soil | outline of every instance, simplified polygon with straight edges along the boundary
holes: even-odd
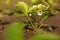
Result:
[[[2,13],[0,13],[0,40],[4,40],[4,31],[8,24],[16,22],[22,21],[26,20],[26,17],[17,18],[13,16],[6,15]],[[55,14],[55,16],[53,16],[48,19],[47,18],[46,24],[49,24],[57,28],[53,31],[51,32],[56,33],[60,35],[60,13],[56,13],[58,14]],[[30,37],[36,33],[30,30],[26,30],[24,33],[24,40],[26,40]]]
[[[0,13],[0,40],[5,40],[4,37],[5,39],[4,34],[5,29],[8,25],[8,24],[21,21],[26,20],[26,17],[17,18],[13,16],[5,15],[2,13]],[[60,13],[55,14],[57,15],[50,17],[51,18],[47,19],[46,24],[49,24],[55,27],[57,28],[53,31],[51,32],[56,33],[60,35]],[[11,2],[10,6],[6,6],[4,2],[6,1],[4,0],[2,0],[1,4],[0,5],[2,5],[3,8],[7,8],[8,7],[10,9],[15,10],[15,7],[12,5],[17,2],[17,0],[13,0],[13,2]],[[29,37],[35,34],[36,33],[30,30],[29,31],[25,31],[24,34],[24,40],[28,40]],[[26,2],[28,2],[27,0]],[[30,2],[30,1],[29,0],[29,2]],[[11,6],[12,6],[12,7],[11,8]]]

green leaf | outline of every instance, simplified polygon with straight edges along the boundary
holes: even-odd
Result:
[[[31,3],[34,5],[40,2],[40,0],[31,0]]]
[[[39,33],[35,35],[30,38],[29,40],[60,40],[59,38],[60,37],[56,35],[51,33]]]
[[[39,10],[41,11],[46,9],[46,6],[41,4],[39,4],[38,7]]]
[[[9,9],[5,9],[4,8],[3,13],[8,15],[13,14],[13,10]]]
[[[42,0],[40,1],[46,5],[48,5],[47,1],[49,0]]]
[[[60,8],[56,8],[56,10],[60,12]]]
[[[17,18],[21,17],[20,14],[16,13],[15,12],[13,16],[15,16]]]
[[[26,15],[28,15],[28,5],[26,3],[22,2],[19,2],[15,5],[18,10],[22,12]]]
[[[52,0],[41,0],[41,2],[48,6],[52,6],[54,3],[54,1]]]
[[[6,32],[5,30],[5,34],[6,40],[23,40],[23,32],[24,24],[20,23],[13,23],[8,26]]]
[[[37,5],[32,5],[34,6],[29,8],[29,13],[36,13],[37,9]]]
[[[14,13],[13,16],[16,16],[14,17],[18,18],[26,15],[23,14],[17,13]]]
[[[48,0],[48,5],[49,3],[52,7],[54,4],[54,0]]]
[[[42,15],[42,19],[46,19],[51,16],[55,16],[54,15],[51,11],[51,10],[50,6]]]

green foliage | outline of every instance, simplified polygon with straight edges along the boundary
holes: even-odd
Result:
[[[28,15],[28,5],[26,3],[22,2],[19,2],[15,5],[17,9],[26,15]]]
[[[6,32],[5,31],[6,40],[23,40],[23,33],[24,23],[23,25],[20,21],[19,23],[17,22],[18,23],[13,23],[8,26]]]
[[[29,8],[27,4],[23,2],[19,2],[15,5],[18,10],[22,13],[24,13],[22,14],[26,16],[27,14],[29,18],[28,19],[30,22],[33,28],[34,27],[33,31],[35,28],[38,29],[38,24],[37,17],[38,15],[42,17],[41,20],[44,20],[42,22],[44,23],[48,17],[49,17],[53,14],[52,13],[51,11],[52,7],[49,7],[52,5],[53,1],[54,0],[31,0],[32,6],[31,5]],[[13,14],[17,17],[20,17],[20,14],[15,14],[17,13]],[[41,2],[45,4],[46,5],[41,4],[37,4],[40,2]],[[32,20],[29,19],[32,18],[34,22],[33,24]],[[38,5],[35,5],[36,4]],[[51,4],[51,5],[50,6],[50,4]],[[51,8],[51,9],[50,10],[50,8]]]
[[[7,0],[5,1],[6,5],[9,5],[11,1],[12,0]]]
[[[56,10],[60,12],[60,8],[56,8]]]
[[[2,12],[5,14],[9,15],[13,14],[13,11],[10,9],[4,9]]]
[[[17,18],[21,16],[20,14],[16,13],[14,13],[13,16],[17,17]]]
[[[22,14],[18,13],[14,13],[13,16],[15,16],[17,18],[24,16],[24,14],[20,13]]]
[[[37,32],[39,33],[35,35],[30,38],[29,40],[60,40],[58,36],[54,34],[50,33],[42,32],[41,34],[41,30],[40,32]]]
[[[54,0],[31,0],[31,3],[34,5],[40,3],[44,3],[46,5],[51,5],[51,7],[54,3]]]
[[[44,19],[48,19],[47,18],[54,15],[51,11],[49,7],[42,15],[43,20]]]
[[[31,3],[34,5],[40,2],[40,0],[31,0]]]
[[[45,5],[40,4],[39,3],[38,8],[40,11],[46,10],[47,7]]]
[[[30,18],[32,18],[34,22],[33,24],[32,20],[30,20],[31,22],[31,26],[32,24],[34,26],[33,31],[35,28],[38,29],[38,25],[37,18],[38,14],[41,18],[40,20],[42,21],[39,23],[44,23],[48,17],[52,16],[53,15],[54,15],[51,10],[51,7],[45,5],[39,4],[38,5],[34,5],[31,7],[29,9]],[[41,26],[41,25],[40,24],[40,26]]]
[[[37,10],[37,5],[33,5],[35,6],[29,8],[29,13],[35,13]]]
[[[50,5],[54,5],[54,0],[48,0],[48,2]]]

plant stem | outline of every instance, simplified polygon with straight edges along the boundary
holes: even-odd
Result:
[[[36,24],[34,31],[36,31],[38,26],[37,19],[37,13],[36,16],[36,21],[35,26]]]
[[[40,25],[41,24],[39,28],[41,28],[44,24],[48,17],[47,15],[45,18],[41,19]]]
[[[44,25],[42,24],[38,27],[40,28]]]
[[[33,30],[35,26],[33,24],[30,18],[29,17],[28,15],[28,20],[29,20],[33,28]]]

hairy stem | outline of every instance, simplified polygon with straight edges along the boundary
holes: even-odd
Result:
[[[29,20],[33,28],[33,30],[35,26],[33,24],[30,18],[29,17],[28,15],[28,20]]]
[[[42,24],[38,27],[40,28],[44,25],[46,20],[47,20],[48,16],[44,17],[46,18],[41,19],[40,24]]]
[[[34,31],[36,31],[38,26],[37,19],[37,13],[36,15],[36,20],[35,27]]]

